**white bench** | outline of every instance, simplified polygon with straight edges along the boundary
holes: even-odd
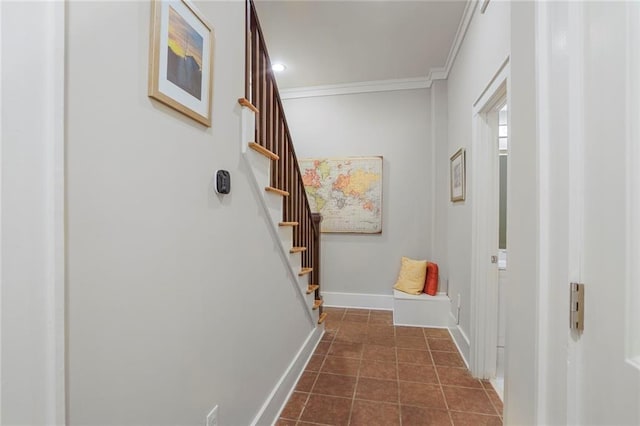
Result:
[[[451,302],[449,297],[445,294],[439,294],[432,296],[426,294],[412,295],[393,289],[393,309],[394,325],[401,325],[427,327],[448,327],[449,323],[449,313],[451,309]]]

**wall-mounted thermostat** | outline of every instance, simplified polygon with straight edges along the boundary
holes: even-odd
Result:
[[[216,192],[220,194],[228,194],[230,191],[230,173],[225,170],[218,170],[216,173]]]

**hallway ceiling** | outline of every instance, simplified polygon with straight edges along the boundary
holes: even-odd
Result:
[[[287,66],[286,70],[276,75],[280,89],[381,80],[427,77],[431,68],[444,67],[466,5],[466,0],[432,1],[350,1],[305,0],[283,1],[256,0],[256,6],[272,63],[282,62]]]

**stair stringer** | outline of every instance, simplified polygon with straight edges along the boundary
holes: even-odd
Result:
[[[292,246],[293,241],[291,228],[278,226],[282,219],[282,196],[266,192],[265,187],[269,185],[271,160],[259,154],[248,148],[249,142],[253,141],[255,125],[255,113],[249,108],[241,105],[241,154],[250,172],[252,185],[269,220],[269,227],[274,240],[278,242],[279,253],[285,265],[291,280],[296,285],[298,298],[304,305],[310,321],[314,327],[325,327],[318,324],[319,315],[316,310],[313,310],[314,294],[307,295],[306,291],[309,283],[309,277],[306,275],[302,277],[297,276],[300,269],[294,269],[296,265],[300,266],[301,261],[292,261],[292,256],[302,256],[298,253],[292,254],[288,252]],[[279,203],[275,200],[279,197]]]

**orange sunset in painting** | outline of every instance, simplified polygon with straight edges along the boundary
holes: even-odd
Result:
[[[167,71],[167,79],[185,91],[199,100],[201,100],[202,82],[203,38],[173,7],[169,7],[168,44]]]

